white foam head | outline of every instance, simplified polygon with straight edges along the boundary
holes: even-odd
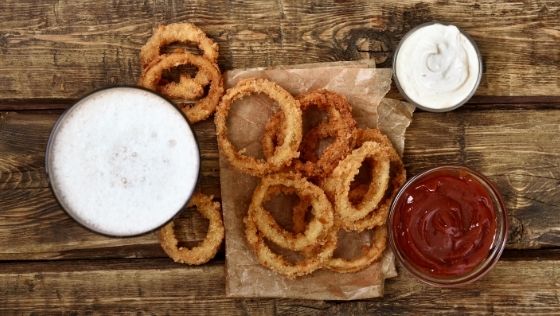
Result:
[[[133,236],[150,231],[166,223],[185,205],[195,187],[199,171],[200,157],[195,137],[189,125],[180,112],[166,100],[148,91],[129,87],[118,87],[99,91],[85,97],[66,112],[53,131],[47,151],[47,167],[52,188],[63,207],[73,218],[88,228],[104,234],[118,236]]]

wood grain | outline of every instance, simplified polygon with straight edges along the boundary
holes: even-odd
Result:
[[[165,314],[246,315],[413,314],[557,314],[560,309],[560,198],[556,193],[560,180],[560,2],[551,0],[498,2],[483,0],[472,2],[383,0],[379,1],[257,1],[177,1],[145,0],[118,1],[0,0],[0,185],[0,314]],[[397,41],[415,25],[435,19],[456,24],[473,36],[483,55],[485,71],[477,95],[463,109],[445,114],[417,113],[407,133],[405,161],[410,176],[428,167],[445,164],[465,164],[488,175],[503,193],[510,214],[511,226],[508,248],[495,268],[483,279],[462,289],[438,289],[418,283],[401,268],[399,277],[387,282],[385,298],[353,302],[333,302],[278,299],[226,299],[223,252],[207,265],[192,267],[172,263],[161,250],[154,234],[131,238],[106,238],[80,227],[63,212],[49,190],[44,165],[44,153],[50,129],[61,112],[86,93],[101,87],[135,83],[139,73],[138,52],[156,24],[189,21],[198,25],[220,44],[220,68],[225,69],[371,58],[381,67],[390,67]],[[195,125],[203,159],[199,184],[202,190],[220,197],[218,158],[212,121]],[[199,242],[206,230],[206,222],[194,214],[181,214],[182,243]],[[393,88],[391,97],[400,97]]]
[[[416,174],[420,170],[444,164],[459,164],[468,166],[486,175],[495,182],[503,196],[510,214],[510,237],[508,241],[508,248],[534,248],[558,246],[560,239],[560,198],[556,193],[560,179],[560,147],[558,110],[525,111],[521,110],[488,110],[486,111],[462,111],[436,115],[418,112],[406,136],[405,162],[411,174]]]
[[[48,184],[44,167],[46,146],[52,127],[62,112],[58,111],[27,111],[23,112],[0,112],[0,190],[47,188]],[[208,120],[194,125],[196,136],[199,142],[202,160],[202,167],[199,184],[205,192],[219,196],[219,183],[218,176],[219,172],[217,147],[213,120]]]
[[[231,299],[225,297],[224,266],[220,263],[196,267],[174,264],[167,259],[136,260],[113,260],[12,263],[0,263],[0,313],[54,312],[79,313],[128,313],[246,315],[313,315],[403,313],[416,315],[441,313],[524,314],[555,314],[559,309],[560,260],[534,261],[500,261],[489,274],[477,282],[460,289],[440,289],[421,284],[400,269],[401,276],[387,282],[384,298],[364,301],[344,302],[273,299]]]
[[[165,255],[160,248],[156,236],[151,234],[138,237],[121,239],[104,237],[91,232],[74,222],[60,207],[49,188],[44,166],[46,144],[53,124],[59,116],[60,112],[51,113],[25,112],[0,112],[0,180],[0,255],[0,260],[100,258],[161,257]],[[219,196],[219,176],[217,148],[213,123],[209,121],[197,124],[195,133],[199,141],[202,158],[202,168],[198,188],[207,193]],[[194,243],[203,239],[208,224],[202,217],[183,214],[179,217],[185,217],[179,230],[180,240]]]
[[[557,136],[559,132],[560,109],[547,109],[527,111],[512,107],[512,109],[477,111],[462,110],[444,114],[417,112],[406,136],[405,163],[411,176],[424,169],[444,164],[464,164],[489,176],[503,193],[510,216],[511,227],[508,248],[513,249],[560,247],[560,198],[556,193],[560,178],[560,140]],[[0,115],[0,214],[0,259],[8,260],[140,257],[159,257],[163,255],[154,235],[123,239],[108,238],[89,232],[74,222],[61,210],[48,188],[43,165],[45,145],[52,125],[60,113],[38,112],[5,112]],[[194,126],[200,144],[203,160],[200,184],[203,191],[219,196],[219,180],[218,157],[213,122],[207,121]],[[184,242],[195,242],[203,238],[207,223],[197,216],[183,220]]]
[[[189,21],[197,24],[220,44],[220,65],[222,69],[372,58],[382,67],[391,66],[393,52],[401,37],[409,30],[420,23],[436,20],[454,23],[463,28],[475,39],[482,53],[485,72],[478,96],[560,96],[560,27],[557,22],[560,18],[560,6],[557,1],[532,1],[497,3],[488,0],[458,3],[445,1],[323,1],[289,1],[263,2],[255,0],[232,3],[228,2],[135,0],[131,1],[27,1],[7,0],[0,4],[0,99],[14,101],[27,99],[50,100],[47,104],[58,108],[70,99],[74,99],[94,89],[119,84],[135,84],[139,73],[138,52],[156,24]],[[17,103],[9,103],[13,109]]]

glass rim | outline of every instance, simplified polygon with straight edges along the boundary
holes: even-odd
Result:
[[[49,135],[45,151],[45,157],[44,162],[45,166],[45,170],[48,186],[58,204],[65,213],[77,223],[84,228],[94,233],[108,237],[131,238],[136,237],[156,231],[166,225],[186,207],[190,199],[194,193],[199,180],[201,162],[202,158],[198,139],[191,124],[184,113],[172,102],[167,98],[155,92],[142,87],[127,85],[116,85],[118,86],[105,87],[93,90],[78,99],[58,117],[53,126]],[[162,224],[148,230],[133,234],[113,234],[97,229],[86,223],[71,212],[70,209],[59,195],[58,191],[53,183],[51,169],[52,165],[51,161],[53,144],[61,124],[64,122],[64,118],[81,102],[92,95],[99,92],[119,88],[126,88],[139,90],[150,93],[163,99],[173,108],[179,113],[186,123],[194,138],[197,152],[198,162],[198,167],[196,171],[196,179],[192,190],[186,194],[186,200],[180,208],[170,218]]]
[[[399,262],[413,275],[418,279],[423,282],[433,286],[444,287],[459,287],[473,282],[479,279],[488,273],[495,265],[498,261],[505,247],[507,241],[509,226],[509,221],[507,211],[501,195],[492,182],[485,176],[465,166],[455,165],[445,165],[425,170],[411,178],[401,187],[392,202],[387,220],[388,232],[390,246]],[[496,208],[496,219],[497,225],[496,232],[487,257],[483,260],[472,270],[467,273],[454,277],[444,277],[440,278],[429,275],[419,270],[403,256],[394,238],[393,220],[397,204],[406,190],[419,179],[436,172],[446,170],[466,172],[482,184],[490,195]]]
[[[482,56],[478,47],[472,37],[459,27],[453,24],[435,20],[433,21],[427,22],[416,26],[407,32],[401,39],[394,52],[392,66],[393,76],[396,86],[400,93],[408,102],[425,111],[432,112],[446,112],[454,110],[466,104],[475,94],[481,82],[483,71],[483,65]],[[429,108],[418,103],[408,96],[402,87],[398,79],[397,72],[396,73],[398,55],[402,45],[408,37],[418,30],[429,25],[439,24],[447,26],[455,26],[459,31],[473,46],[477,56],[479,70],[477,78],[474,86],[470,93],[461,101],[453,106],[439,109]]]

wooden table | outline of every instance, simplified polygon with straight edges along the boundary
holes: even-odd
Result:
[[[195,1],[59,1],[5,0],[0,5],[0,315],[10,311],[31,312],[134,312],[184,314],[228,314],[437,313],[560,313],[560,61],[560,4],[556,1],[521,1],[504,4],[482,1],[454,4],[450,1],[390,1],[360,2],[282,1],[269,2]],[[49,191],[44,168],[45,145],[52,125],[62,111],[91,89],[121,84],[134,84],[139,75],[138,51],[157,23],[188,21],[196,23],[219,43],[221,69],[373,58],[380,67],[391,67],[393,50],[404,33],[419,23],[435,20],[451,22],[465,29],[476,41],[483,55],[485,72],[478,92],[469,104],[454,112],[439,114],[418,111],[407,133],[405,161],[410,176],[425,168],[446,164],[465,164],[489,176],[503,193],[510,214],[511,231],[506,250],[497,266],[480,281],[461,289],[440,289],[420,284],[400,268],[400,276],[387,282],[385,298],[364,301],[338,302],[273,299],[231,299],[224,296],[224,251],[208,264],[196,268],[172,263],[161,250],[153,234],[127,239],[106,238],[83,229],[63,212]],[[219,196],[218,157],[212,121],[195,125],[202,149],[202,190]],[[204,235],[204,221],[194,217],[185,219],[188,241],[198,240]]]

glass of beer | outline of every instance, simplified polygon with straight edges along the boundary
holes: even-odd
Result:
[[[50,187],[63,209],[78,222],[92,231],[111,236],[132,236],[142,234],[158,228],[174,217],[187,203],[196,186],[200,165],[200,153],[194,133],[183,114],[170,102],[157,94],[143,89],[130,87],[116,87],[99,90],[84,97],[64,113],[55,124],[47,145],[46,164]]]

